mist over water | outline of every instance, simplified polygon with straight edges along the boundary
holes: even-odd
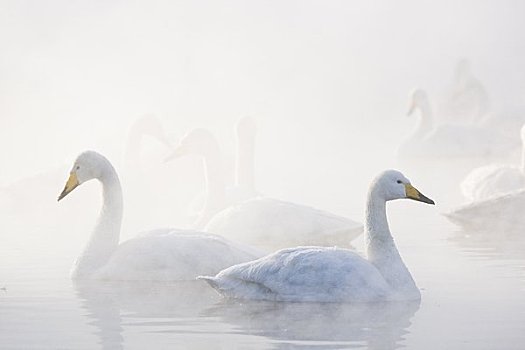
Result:
[[[481,234],[464,231],[441,215],[465,203],[459,184],[474,167],[491,163],[520,163],[519,127],[515,135],[515,147],[497,156],[455,158],[398,158],[397,149],[410,138],[417,125],[418,115],[407,116],[410,91],[419,87],[426,91],[435,115],[454,82],[454,71],[460,59],[468,59],[472,73],[483,85],[489,98],[491,115],[523,114],[525,121],[525,4],[515,1],[396,1],[349,2],[281,1],[257,2],[229,1],[158,1],[140,2],[0,1],[0,209],[0,289],[0,339],[1,348],[143,348],[155,343],[160,348],[300,348],[441,349],[524,348],[525,338],[525,240],[519,232],[493,231]],[[124,215],[120,241],[136,236],[140,231],[164,227],[190,228],[204,202],[206,177],[201,156],[191,155],[164,161],[190,130],[204,127],[218,140],[226,185],[235,185],[235,123],[247,115],[257,123],[255,147],[255,188],[264,196],[315,207],[362,223],[366,196],[370,182],[382,169],[399,168],[417,188],[437,202],[435,208],[400,200],[387,205],[389,222],[399,251],[422,293],[421,303],[357,305],[225,301],[203,282],[120,282],[72,283],[68,273],[88,240],[101,208],[100,184],[91,180],[57,203],[76,156],[87,148],[104,154],[116,168],[123,186]],[[149,124],[139,125],[135,137],[132,130],[146,114],[155,117],[169,144],[161,142]],[[364,245],[362,235],[351,243],[362,254]]]

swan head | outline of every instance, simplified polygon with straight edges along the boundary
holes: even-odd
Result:
[[[105,174],[105,169],[111,166],[108,160],[100,154],[94,151],[85,151],[77,157],[70,171],[69,177],[62,192],[58,198],[58,202],[70,193],[77,187],[83,183],[93,179],[102,179]]]
[[[214,136],[206,129],[202,128],[198,128],[192,130],[182,137],[179,143],[175,148],[175,149],[164,161],[168,161],[187,155],[192,155],[205,156],[216,151],[219,147],[218,143]]]
[[[417,88],[412,91],[409,96],[409,109],[407,113],[408,116],[412,115],[415,111],[415,110],[428,103],[428,97],[426,93],[423,89],[419,88]]]
[[[245,116],[238,120],[236,124],[236,133],[238,138],[241,139],[253,139],[255,136],[257,129],[257,125],[255,119],[251,117],[247,116]]]
[[[381,197],[386,201],[406,198],[425,203],[434,205],[435,203],[433,200],[424,195],[411,184],[410,180],[405,177],[402,173],[396,170],[386,170],[377,176],[371,186],[371,190]]]
[[[146,114],[136,120],[131,127],[129,131],[130,137],[139,138],[143,136],[148,136],[153,138],[157,140],[162,144],[170,148],[171,146],[167,136],[161,123],[159,119],[153,114]]]

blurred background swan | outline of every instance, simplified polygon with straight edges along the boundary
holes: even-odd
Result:
[[[495,130],[487,129],[473,125],[456,124],[436,124],[429,99],[427,93],[423,90],[418,88],[412,91],[410,95],[410,105],[408,113],[409,116],[419,111],[419,119],[413,134],[398,148],[398,156],[402,158],[421,158],[434,157],[438,158],[455,157],[488,157],[502,155],[510,150],[518,144],[517,140],[507,138],[501,135]]]
[[[452,85],[441,103],[438,107],[438,113],[439,119],[448,123],[478,125],[486,118],[490,110],[490,101],[488,93],[485,87],[479,79],[473,74],[470,61],[465,58],[461,58],[457,63],[454,72],[454,76]]]
[[[166,162],[183,156],[191,155],[198,156],[202,158],[204,174],[205,174],[205,199],[204,204],[192,226],[198,229],[202,229],[213,215],[228,205],[231,199],[227,198],[226,183],[222,155],[218,141],[207,129],[202,128],[198,128],[190,131],[182,137],[175,149],[166,159]],[[195,202],[201,202],[201,196],[197,195],[189,209],[195,209]]]
[[[83,252],[77,260],[72,271],[72,278],[77,279],[142,280],[190,280],[207,271],[218,271],[233,264],[254,259],[258,254],[255,250],[232,243],[220,237],[199,232],[170,229],[160,229],[148,232],[119,244],[119,240],[123,211],[123,199],[120,181],[114,168],[104,156],[91,150],[80,154],[75,161],[64,189],[58,199],[60,201],[77,187],[90,180],[95,179],[101,183],[103,202],[99,219]]]
[[[388,170],[378,175],[371,183],[366,205],[365,222],[365,238],[367,253],[367,260],[351,250],[344,249],[317,247],[300,247],[284,249],[257,260],[229,267],[215,276],[200,276],[222,295],[232,298],[276,301],[315,302],[363,302],[393,300],[420,300],[420,292],[407,268],[401,258],[391,235],[386,215],[386,201],[407,198],[430,204],[435,203],[415,189],[404,175],[394,170]]]
[[[195,217],[193,227],[198,228],[203,228],[214,214],[224,208],[236,203],[258,196],[255,185],[255,142],[257,127],[255,119],[251,117],[241,117],[235,125],[235,156],[234,181],[233,185],[227,185],[226,177],[229,172],[225,169],[223,156],[218,141],[209,130],[200,128],[192,130],[182,137],[176,150],[166,159],[167,161],[188,155],[202,156],[205,179],[204,192],[197,194],[191,202],[188,208],[189,215]]]
[[[136,119],[131,125],[128,132],[126,143],[124,150],[124,163],[126,171],[138,177],[143,178],[145,169],[143,165],[145,153],[151,153],[150,149],[146,150],[144,146],[146,139],[150,138],[156,141],[168,150],[172,147],[164,128],[160,119],[153,114],[146,114]],[[151,157],[151,154],[146,155]]]
[[[455,208],[443,214],[446,218],[466,231],[476,233],[489,233],[499,235],[504,233],[521,232],[525,229],[525,199],[525,189],[512,192],[483,199],[465,204]]]
[[[163,123],[155,114],[149,113],[139,117],[132,122],[127,133],[122,158],[122,183],[126,191],[126,209],[128,213],[137,213],[137,215],[127,215],[123,223],[124,231],[131,230],[135,232],[151,228],[151,224],[162,225],[168,225],[174,222],[180,222],[176,208],[166,206],[165,203],[174,202],[178,193],[184,184],[173,170],[164,168],[163,158],[172,151],[172,146]]]
[[[316,245],[349,247],[351,241],[360,235],[363,230],[363,225],[350,219],[308,206],[266,197],[261,197],[238,203],[219,212],[213,217],[205,227],[205,231],[218,234],[233,240],[259,247],[264,250],[272,250],[297,245]]]
[[[462,193],[468,201],[477,201],[489,198],[495,196],[515,191],[525,188],[525,125],[523,125],[520,132],[522,144],[521,165],[503,164],[493,164],[480,167],[472,170],[465,178],[460,185]]]

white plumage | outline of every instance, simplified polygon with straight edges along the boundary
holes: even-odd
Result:
[[[252,245],[256,245],[275,249],[298,245],[332,245],[348,246],[352,240],[361,234],[363,230],[363,225],[350,219],[335,215],[315,208],[270,198],[256,198],[232,206],[220,212],[213,217],[205,228],[206,231],[221,235],[230,239]]]
[[[409,181],[399,171],[390,170],[381,174],[372,184],[368,195],[365,226],[367,250],[367,260],[350,250],[324,247],[301,247],[285,249],[254,261],[233,266],[221,272],[214,277],[201,277],[220,293],[228,297],[246,299],[281,301],[338,302],[359,302],[385,300],[412,300],[420,298],[420,292],[400,256],[390,233],[386,216],[386,201],[402,198],[410,198],[432,204],[434,203],[410,185]]]
[[[482,232],[494,234],[505,232],[522,232],[525,228],[525,194],[525,190],[520,190],[511,193],[495,196],[482,200],[469,203],[461,206],[449,212],[444,214],[450,221],[467,231],[474,232]]]
[[[203,273],[212,273],[234,264],[254,259],[260,255],[252,249],[235,244],[223,238],[201,232],[170,229],[160,229],[142,235],[119,244],[119,239],[123,210],[122,190],[117,173],[109,161],[101,155],[91,150],[79,155],[74,164],[64,190],[60,196],[59,201],[81,184],[92,179],[100,180],[103,191],[103,207],[97,224],[84,251],[77,260],[72,273],[72,278],[87,279],[135,280],[190,280]]]
[[[111,256],[106,265],[97,270],[92,278],[102,279],[171,281],[176,280],[193,280],[198,275],[205,273],[212,274],[222,269],[244,261],[252,260],[261,254],[254,250],[233,243],[219,236],[196,231],[173,229],[160,229],[140,235],[121,243]]]
[[[416,109],[420,109],[420,118],[419,123],[414,132],[400,147],[398,151],[399,156],[409,158],[416,157],[489,157],[503,154],[516,146],[516,142],[511,138],[507,138],[500,135],[497,131],[480,127],[460,124],[449,124],[435,125],[430,104],[426,92],[420,89],[416,89],[411,96],[411,106],[409,112],[411,115]]]
[[[480,167],[473,170],[465,177],[461,184],[461,191],[466,198],[471,201],[477,201],[523,189],[525,188],[525,174],[524,170],[525,164],[525,125],[521,129],[522,151],[522,163],[520,166],[516,165],[494,164]]]
[[[174,151],[167,159],[168,160],[188,155],[196,155],[203,159],[205,178],[205,195],[198,195],[192,202],[189,209],[191,213],[198,213],[193,225],[197,229],[202,229],[217,212],[231,205],[257,196],[254,183],[254,156],[255,122],[250,118],[243,118],[236,124],[237,138],[236,178],[234,187],[226,187],[225,175],[222,156],[219,143],[212,133],[206,129],[202,128],[193,129],[182,138]]]

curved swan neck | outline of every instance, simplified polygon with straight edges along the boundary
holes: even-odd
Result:
[[[420,115],[418,125],[415,132],[416,136],[422,137],[429,133],[433,128],[433,114],[432,109],[428,100],[428,99],[423,100],[418,103],[418,107],[420,111]]]
[[[108,162],[103,164],[101,174],[98,178],[102,186],[102,192],[103,204],[98,221],[86,247],[83,253],[77,261],[75,269],[73,272],[74,277],[82,277],[90,274],[106,264],[118,245],[123,213],[123,198],[121,185],[117,173],[111,164]]]
[[[196,228],[201,228],[208,222],[203,218],[211,218],[212,215],[224,207],[226,199],[225,192],[225,183],[221,155],[219,148],[218,147],[212,151],[210,150],[203,155],[203,161],[205,173],[206,201],[202,212],[196,224]]]
[[[367,204],[365,212],[365,240],[367,248],[367,252],[369,255],[369,259],[374,257],[370,255],[370,247],[373,251],[373,246],[375,246],[377,242],[388,242],[393,241],[389,228],[386,212],[386,200],[381,197],[377,190],[373,189],[368,194]]]
[[[250,190],[255,190],[254,169],[255,138],[256,137],[247,137],[237,134],[236,143],[236,174],[235,185],[245,187]]]
[[[386,212],[386,201],[381,194],[381,189],[373,187],[369,193],[367,202],[365,220],[365,240],[367,256],[368,260],[376,267],[390,286],[391,286],[394,293],[409,294],[417,298],[419,291],[400,255],[395,244],[389,229]]]

